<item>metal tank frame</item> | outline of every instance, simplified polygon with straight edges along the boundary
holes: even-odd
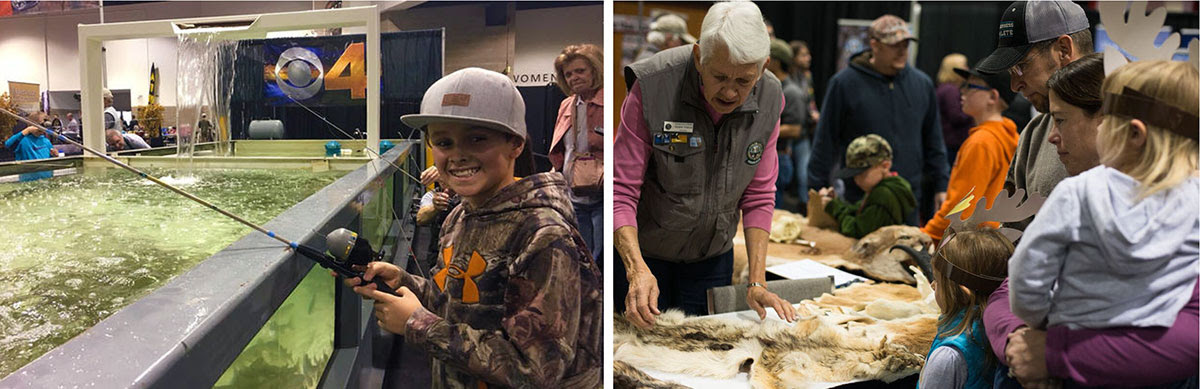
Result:
[[[380,91],[381,57],[379,8],[371,6],[336,9],[258,14],[97,24],[82,24],[78,26],[78,47],[80,59],[81,110],[83,114],[82,130],[84,145],[97,150],[104,150],[102,88],[101,50],[103,41],[159,37],[174,37],[182,33],[214,33],[218,39],[238,40],[266,38],[267,32],[362,26],[366,26],[366,69],[367,147],[377,152],[380,139]],[[100,163],[99,157],[87,155],[84,163],[89,165]]]

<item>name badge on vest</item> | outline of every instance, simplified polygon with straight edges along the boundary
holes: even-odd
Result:
[[[663,132],[674,133],[693,133],[693,123],[683,122],[679,122],[665,121],[663,127]]]

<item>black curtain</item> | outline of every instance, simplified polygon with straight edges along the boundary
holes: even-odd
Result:
[[[885,14],[895,15],[908,21],[911,7],[909,2],[756,2],[764,16],[772,22],[777,37],[786,41],[803,40],[807,42],[812,56],[812,70],[816,100],[819,105],[825,94],[825,86],[836,71],[838,28],[837,19],[855,19],[872,20]]]
[[[381,138],[414,138],[420,136],[400,121],[402,115],[419,112],[421,99],[428,87],[442,76],[443,29],[385,33],[381,35],[381,105],[380,122]],[[299,105],[271,105],[264,96],[264,65],[275,60],[265,58],[263,45],[277,42],[315,42],[333,40],[364,40],[360,34],[334,37],[294,38],[241,41],[236,62],[230,66],[237,69],[231,107],[231,113],[235,139],[246,137],[245,130],[253,119],[278,119],[283,121],[289,139],[345,139],[344,135]],[[312,110],[341,129],[352,133],[356,128],[366,132],[366,105],[331,106],[307,106]]]
[[[556,84],[549,84],[545,86],[527,87],[518,87],[526,106],[526,122],[529,139],[526,149],[532,152],[536,171],[541,172],[549,171],[551,166],[547,157],[559,106],[566,96]]]
[[[967,57],[968,66],[973,66],[988,55],[995,49],[998,39],[997,34],[999,21],[1005,9],[1010,2],[921,2],[921,9],[919,37],[920,41],[915,66],[935,81],[943,57],[952,53],[961,53]]]

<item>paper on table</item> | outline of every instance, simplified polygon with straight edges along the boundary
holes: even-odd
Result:
[[[834,285],[843,285],[854,280],[867,281],[867,279],[817,262],[809,259],[802,259],[804,260],[792,261],[784,264],[767,267],[766,271],[773,273],[787,279],[800,279],[815,278],[832,275],[834,278]],[[777,258],[773,258],[779,261],[786,261],[785,259]]]

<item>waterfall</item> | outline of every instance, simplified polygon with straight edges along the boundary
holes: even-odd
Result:
[[[223,39],[212,33],[189,33],[178,35],[176,99],[177,157],[187,158],[186,169],[190,173],[193,167],[196,143],[216,142],[215,156],[229,156],[230,122],[230,99],[232,94],[235,70],[233,65],[236,59],[237,41]],[[201,116],[208,107],[208,125],[201,126]]]

